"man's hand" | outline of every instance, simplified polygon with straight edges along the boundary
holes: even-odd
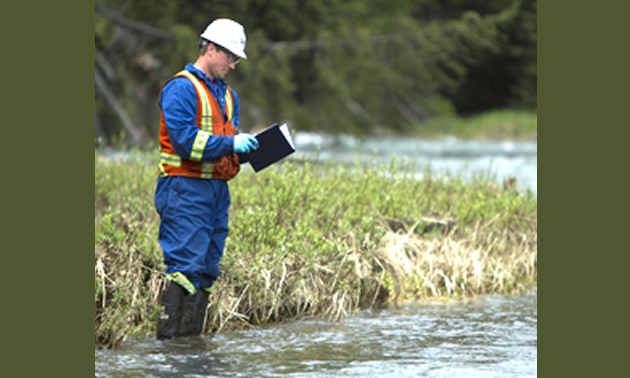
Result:
[[[258,149],[258,141],[255,137],[250,134],[244,133],[239,133],[234,138],[234,152],[239,154],[246,153],[250,152],[250,151]]]

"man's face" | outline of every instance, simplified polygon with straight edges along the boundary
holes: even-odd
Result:
[[[227,74],[232,70],[234,70],[238,61],[238,57],[227,50],[215,45],[210,45],[207,52],[208,56],[208,70],[214,79],[224,79]]]

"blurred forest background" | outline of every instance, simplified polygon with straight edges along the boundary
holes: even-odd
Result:
[[[98,144],[117,142],[134,145],[143,145],[157,138],[159,123],[158,95],[163,82],[197,57],[199,36],[209,22],[218,17],[232,18],[244,25],[247,36],[246,59],[225,79],[238,93],[241,100],[241,129],[248,132],[278,121],[288,121],[296,131],[312,130],[334,134],[375,135],[391,133],[411,133],[434,117],[465,117],[498,109],[535,110],[537,106],[537,0],[160,0],[95,0],[95,134]]]

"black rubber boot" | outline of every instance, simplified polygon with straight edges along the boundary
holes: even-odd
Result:
[[[177,336],[199,336],[203,331],[206,322],[208,301],[209,293],[204,290],[200,290],[191,296],[187,296],[184,302],[184,313],[180,330]]]
[[[172,281],[167,281],[164,289],[160,297],[160,306],[159,317],[157,323],[157,339],[171,339],[179,335],[184,309],[184,303],[187,296],[187,291],[180,285]]]

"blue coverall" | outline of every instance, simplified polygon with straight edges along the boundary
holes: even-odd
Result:
[[[163,250],[167,274],[182,273],[195,290],[209,290],[220,273],[219,262],[222,256],[229,229],[228,212],[231,200],[227,181],[220,179],[205,179],[180,176],[158,177],[154,201],[155,207],[161,218],[158,240]],[[194,124],[197,111],[197,96],[193,84],[186,78],[179,77],[171,80],[164,86],[159,99],[159,104],[166,123],[170,140],[178,156],[190,156],[194,140],[199,128]],[[204,149],[202,161],[214,161],[220,157],[233,154],[233,137],[225,136],[211,136]],[[227,84],[219,78],[213,82],[202,72],[189,63],[184,68],[203,79],[222,109],[224,119],[226,119],[225,96]],[[236,92],[232,90],[234,102],[232,124],[238,128],[239,124],[239,102]]]

